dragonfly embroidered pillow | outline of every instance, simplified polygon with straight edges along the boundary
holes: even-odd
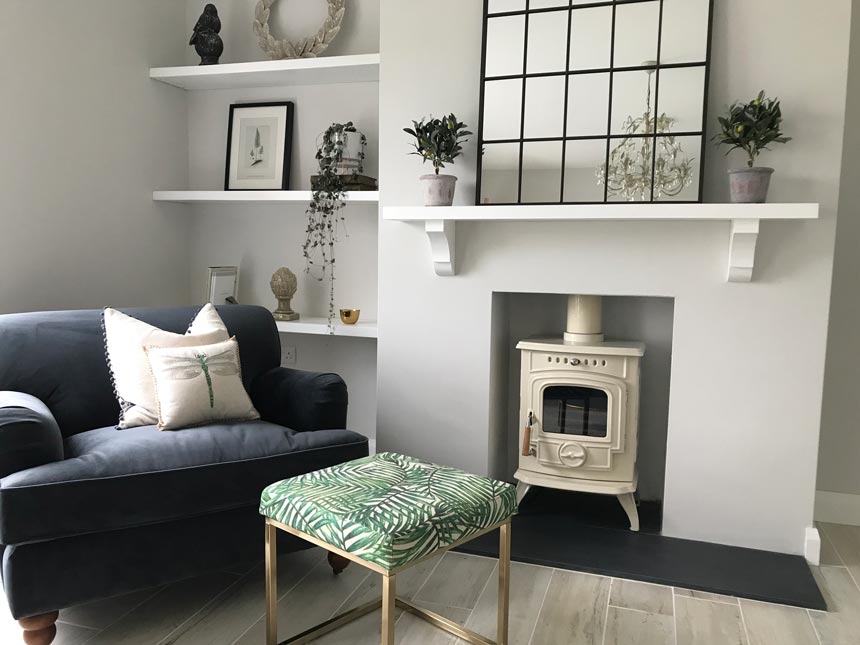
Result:
[[[147,347],[146,352],[153,378],[158,406],[158,428],[162,430],[172,430],[203,425],[214,422],[260,419],[260,415],[254,407],[242,383],[238,342],[233,338],[225,342],[195,347]]]
[[[118,425],[120,429],[157,424],[157,402],[150,367],[144,350],[144,346],[173,347],[186,347],[211,344],[229,340],[230,336],[217,311],[211,304],[206,304],[191,323],[185,335],[165,331],[110,308],[104,309],[103,322],[106,352],[115,390],[121,409]]]

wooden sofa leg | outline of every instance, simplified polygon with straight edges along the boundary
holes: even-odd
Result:
[[[332,552],[329,552],[327,557],[329,565],[330,565],[335,575],[339,574],[350,564],[350,560],[342,556]]]
[[[58,610],[53,612],[39,615],[18,620],[19,625],[23,630],[23,640],[26,645],[48,645],[53,642],[57,632],[56,624],[59,614]]]

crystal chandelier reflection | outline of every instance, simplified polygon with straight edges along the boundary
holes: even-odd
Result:
[[[645,114],[635,119],[629,115],[622,126],[626,136],[610,153],[608,174],[605,162],[598,167],[597,176],[599,185],[608,185],[607,194],[612,197],[622,196],[629,201],[650,201],[652,197],[652,168],[653,172],[653,200],[659,200],[665,196],[675,197],[693,182],[693,160],[686,156],[675,136],[642,136],[656,133],[669,134],[676,121],[664,113],[655,117],[651,110],[651,78],[655,70],[647,70],[648,80]],[[656,63],[648,61],[645,65]],[[654,150],[656,140],[656,155]]]

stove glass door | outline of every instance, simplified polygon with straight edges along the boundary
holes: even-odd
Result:
[[[542,430],[546,433],[594,437],[606,437],[608,418],[608,395],[606,391],[592,387],[563,385],[546,387],[543,392]]]

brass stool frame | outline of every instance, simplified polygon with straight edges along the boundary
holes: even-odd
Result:
[[[310,642],[382,607],[382,632],[381,645],[394,645],[395,607],[399,607],[427,621],[437,627],[475,645],[508,645],[508,615],[509,611],[511,520],[507,520],[396,569],[388,570],[279,522],[266,518],[265,523],[266,619],[266,645],[277,645],[277,564],[276,531],[282,530],[301,538],[317,546],[346,558],[383,576],[382,598],[340,614],[314,627],[284,641],[279,645],[299,645]],[[440,615],[415,606],[406,601],[396,597],[396,574],[432,557],[438,555],[496,529],[500,531],[497,640],[493,641]]]

